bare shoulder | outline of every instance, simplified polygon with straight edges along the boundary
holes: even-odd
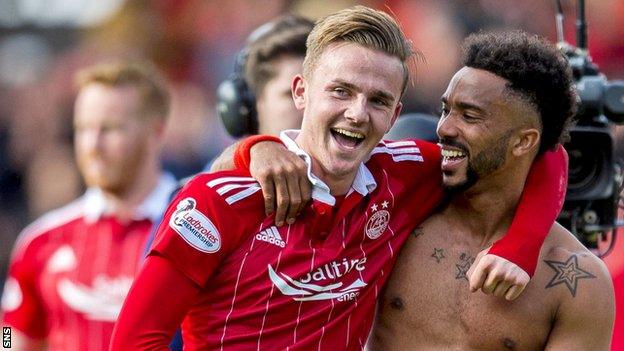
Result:
[[[539,274],[548,279],[547,289],[560,289],[562,295],[568,295],[573,298],[597,294],[612,294],[612,283],[607,269],[603,261],[582,245],[569,231],[556,222],[551,229],[542,251]]]
[[[533,283],[536,289],[544,289],[544,293],[554,300],[556,307],[553,317],[553,328],[550,334],[546,350],[608,350],[613,326],[615,309],[614,294],[612,281],[604,263],[596,256],[581,244],[573,235],[559,224],[554,224],[544,245],[537,273]]]

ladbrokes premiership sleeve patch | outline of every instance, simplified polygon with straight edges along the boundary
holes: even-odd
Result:
[[[171,216],[169,222],[169,226],[175,231],[190,245],[194,248],[202,252],[209,253],[216,253],[221,247],[221,239],[220,234],[213,222],[196,208],[197,201],[191,197],[186,197],[178,202],[175,212]]]

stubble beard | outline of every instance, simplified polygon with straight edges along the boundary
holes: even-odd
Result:
[[[473,159],[469,158],[464,181],[453,185],[444,185],[444,190],[451,195],[462,193],[474,186],[477,182],[491,174],[500,168],[506,160],[506,148],[507,142],[511,133],[507,133],[497,140],[494,146],[477,154]]]

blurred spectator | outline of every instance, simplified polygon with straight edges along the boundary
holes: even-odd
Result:
[[[301,73],[306,50],[306,39],[313,26],[311,21],[297,16],[287,15],[264,24],[251,33],[245,46],[238,55],[234,75],[220,84],[218,91],[219,102],[218,107],[219,114],[230,134],[236,137],[251,134],[267,134],[276,136],[284,129],[298,129],[301,125],[303,114],[295,108],[292,98],[291,87],[294,76]]]
[[[148,66],[136,64],[100,64],[78,74],[79,90],[74,110],[75,154],[82,177],[89,188],[83,196],[67,205],[45,215],[24,230],[15,246],[2,300],[3,325],[13,326],[13,346],[17,349],[36,349],[45,345],[51,350],[107,350],[114,323],[130,285],[141,263],[146,239],[168,202],[170,193],[176,185],[174,177],[161,171],[159,159],[169,108],[169,95],[161,78]],[[41,165],[40,174],[55,164],[48,162]],[[58,160],[52,149],[49,154],[51,160]]]
[[[291,87],[294,76],[301,73],[306,50],[306,40],[313,26],[313,22],[302,17],[290,14],[277,18],[258,27],[249,35],[246,44],[237,55],[233,74],[219,85],[217,92],[217,107],[218,113],[228,133],[234,138],[254,134],[265,134],[277,136],[283,129],[300,129],[303,113],[295,108],[291,92]],[[214,160],[209,160],[203,171],[216,171],[219,167],[211,168]],[[227,152],[220,157],[225,160],[231,158],[231,153]]]

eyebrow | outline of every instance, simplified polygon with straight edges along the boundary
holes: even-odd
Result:
[[[384,99],[386,99],[389,101],[394,101],[395,98],[394,95],[388,92],[381,90],[375,90],[373,93],[374,96]],[[331,82],[336,83],[344,86],[349,89],[359,91],[360,89],[356,86],[350,83],[340,79],[336,79]]]
[[[461,101],[455,104],[459,107],[459,108],[464,110],[468,110],[468,109],[476,111],[482,114],[488,114],[488,112],[484,109],[474,104],[473,104],[466,102],[461,102]],[[448,104],[448,100],[444,95],[441,99],[441,103]]]

